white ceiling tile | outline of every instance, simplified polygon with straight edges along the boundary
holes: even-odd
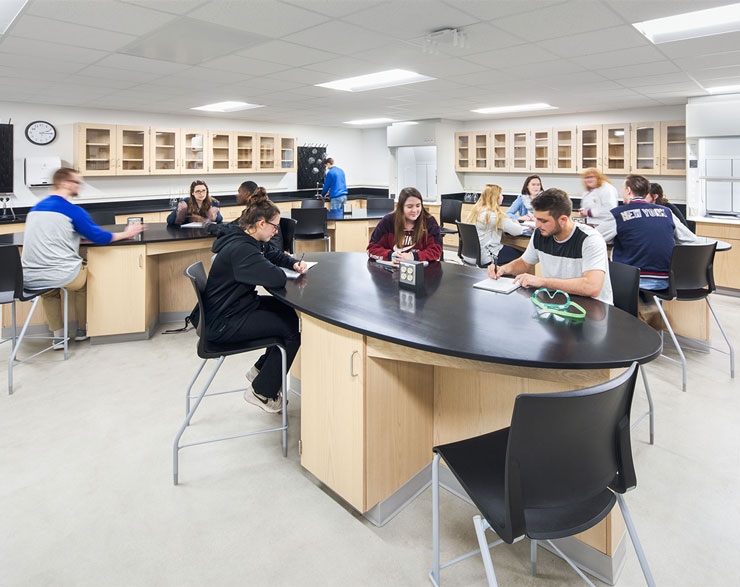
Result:
[[[459,57],[485,51],[503,48],[523,43],[526,39],[521,39],[487,23],[477,23],[463,28],[465,39],[464,47],[455,46],[449,42],[438,44],[439,52],[454,57]]]
[[[563,3],[563,0],[526,0],[504,1],[478,0],[466,0],[462,2],[453,0],[447,3],[452,4],[461,10],[484,21],[499,19],[516,14],[535,12],[554,5]]]
[[[532,44],[526,44],[513,47],[466,56],[466,60],[492,68],[497,68],[506,66],[523,65],[533,63],[550,61],[558,58],[542,47]]]
[[[679,68],[670,61],[662,61],[653,63],[645,63],[604,69],[598,70],[601,75],[609,79],[618,80],[632,77],[636,77],[652,75],[660,75],[679,71]]]
[[[615,50],[634,47],[646,47],[652,44],[632,26],[619,26],[612,28],[572,35],[546,41],[539,44],[560,57],[569,58],[592,54],[599,54]]]
[[[15,22],[11,32],[12,36],[27,38],[106,51],[114,51],[134,40],[136,36],[52,20],[31,15],[22,14]]]
[[[145,34],[174,19],[176,16],[135,5],[116,2],[112,0],[34,0],[24,12],[29,14],[74,24],[135,35]]]
[[[97,65],[93,65],[80,70],[77,74],[87,76],[126,80],[143,83],[162,77],[158,74],[149,72],[102,67]]]
[[[696,55],[672,60],[676,65],[687,71],[691,71],[729,66],[740,65],[740,51],[732,51],[718,54]]]
[[[689,81],[689,82],[670,84],[658,84],[651,86],[643,86],[635,89],[642,94],[660,93],[673,92],[686,92],[686,95],[696,95],[696,93],[702,89],[696,83]]]
[[[333,81],[341,78],[341,76],[298,68],[294,68],[269,75],[268,77],[281,80],[295,82],[302,84],[318,84]],[[327,89],[327,92],[335,92],[336,90]]]
[[[166,85],[172,81],[177,80],[182,80],[191,85],[196,85],[200,86],[212,84],[226,85],[245,81],[251,77],[249,75],[220,70],[209,69],[209,68],[196,66],[169,76],[163,77],[153,82],[162,85]]]
[[[246,32],[268,37],[277,38],[308,28],[329,20],[328,16],[283,3],[272,2],[269,9],[263,9],[263,2],[245,2],[241,0],[219,0],[209,3],[189,13],[188,17],[225,26],[234,27]]]
[[[351,24],[337,21],[333,21],[287,36],[283,40],[330,52],[338,47],[344,47],[345,54],[351,54],[385,45],[390,40],[387,36],[361,28]]]
[[[233,72],[255,76],[261,76],[289,69],[289,66],[245,57],[237,55],[229,55],[204,62],[200,65],[203,67]]]
[[[378,72],[377,66],[372,63],[350,57],[340,57],[335,59],[331,59],[310,65],[305,66],[305,69],[331,74],[338,78],[351,77]]]
[[[180,15],[185,14],[201,5],[205,4],[206,0],[119,0],[128,4],[140,5],[155,10]]]
[[[578,56],[571,58],[572,61],[589,69],[599,70],[601,68],[606,68],[661,61],[667,58],[651,44],[646,46],[626,49],[618,49],[603,53],[591,55]]]
[[[454,75],[461,75],[490,72],[491,70],[482,65],[461,59],[440,59],[423,68],[422,73],[425,75],[438,78]]]
[[[64,79],[65,82],[71,84],[75,83],[82,86],[106,88],[110,89],[111,91],[115,89],[124,89],[133,87],[137,85],[137,83],[129,80],[104,78],[79,75],[70,75]]]
[[[285,0],[286,3],[294,5],[316,13],[323,14],[335,18],[341,18],[350,14],[364,10],[371,6],[382,4],[381,0]]]
[[[246,82],[233,84],[237,87],[244,87],[248,89],[257,91],[258,90],[264,93],[275,91],[288,90],[305,85],[298,82],[293,82],[265,77],[257,77]]]
[[[42,58],[46,58],[52,55],[56,58],[72,62],[90,64],[108,55],[108,52],[85,48],[46,42],[38,40],[19,37],[5,36],[0,43],[0,52]]]
[[[721,53],[736,51],[740,45],[740,32],[736,32],[693,39],[660,44],[659,47],[662,52],[670,58],[690,57],[695,55]]]
[[[308,64],[317,63],[338,57],[336,53],[332,53],[278,40],[273,40],[236,53],[238,55],[250,58],[297,67],[301,67]]]
[[[543,75],[560,75],[585,71],[583,67],[571,61],[564,60],[551,61],[528,64],[526,68],[522,68],[518,66],[501,68],[500,71],[509,74],[514,74],[516,78],[527,77],[535,77]]]
[[[32,74],[39,76],[45,76],[46,72],[53,71],[67,73],[74,73],[82,69],[86,66],[80,63],[63,60],[57,60],[51,56],[44,58],[33,56],[18,55],[6,53],[0,53],[0,66],[6,66],[14,68],[22,68],[27,70]]]
[[[624,17],[627,22],[633,23],[705,9],[728,4],[731,0],[649,0],[613,0],[608,3],[612,9]]]
[[[736,78],[740,76],[740,66],[734,66],[732,67],[727,67],[704,70],[699,71],[693,74],[692,77],[701,83],[717,80],[725,80],[731,78]],[[728,83],[729,84],[713,84],[716,85],[732,85]]]
[[[106,67],[158,74],[161,75],[167,75],[186,70],[188,66],[184,64],[176,63],[117,53],[110,55],[99,61],[96,65]]]
[[[640,88],[654,85],[678,83],[687,83],[691,81],[688,75],[684,72],[674,72],[676,73],[659,74],[619,79],[619,83],[623,86],[633,88]]]

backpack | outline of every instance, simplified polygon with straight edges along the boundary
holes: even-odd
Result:
[[[185,326],[181,328],[177,329],[173,329],[164,331],[163,334],[169,334],[188,331],[191,324],[195,328],[197,328],[199,323],[200,313],[199,306],[197,303],[189,315],[185,319]]]

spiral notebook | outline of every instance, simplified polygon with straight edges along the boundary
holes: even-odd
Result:
[[[499,293],[507,294],[519,288],[520,284],[514,282],[514,278],[502,277],[497,280],[495,280],[488,278],[474,284],[473,287],[476,288]]]

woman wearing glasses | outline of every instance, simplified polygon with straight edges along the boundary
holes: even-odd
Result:
[[[253,196],[248,207],[238,220],[239,231],[231,231],[216,239],[212,248],[216,255],[208,276],[204,299],[206,313],[205,334],[207,340],[218,344],[235,343],[270,337],[278,337],[284,340],[287,357],[287,368],[291,366],[300,345],[298,321],[295,311],[273,297],[257,295],[256,287],[279,288],[285,285],[287,277],[281,268],[289,268],[301,273],[305,272],[307,265],[278,250],[268,243],[279,227],[280,212],[263,191]],[[244,395],[245,400],[269,413],[280,413],[282,405],[281,390],[281,353],[276,347],[271,347],[258,360],[246,375],[249,382]]]
[[[210,197],[207,184],[201,180],[196,180],[191,183],[190,190],[190,197],[179,201],[175,210],[170,213],[167,219],[167,225],[181,225],[190,222],[214,222],[221,223],[223,219],[218,209],[219,205],[218,201]]]

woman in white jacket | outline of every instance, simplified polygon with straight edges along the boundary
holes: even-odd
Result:
[[[618,205],[618,194],[616,189],[611,183],[606,176],[594,168],[589,168],[581,171],[585,192],[582,196],[580,214],[581,217],[587,217],[587,223],[594,226],[598,225],[610,216],[610,210]]]
[[[481,254],[481,265],[488,265],[496,259],[499,265],[507,263],[521,256],[522,252],[501,244],[502,231],[514,236],[522,235],[523,227],[517,222],[512,220],[502,211],[500,206],[503,200],[502,189],[499,185],[487,184],[481,194],[465,222],[476,225],[480,242]]]

